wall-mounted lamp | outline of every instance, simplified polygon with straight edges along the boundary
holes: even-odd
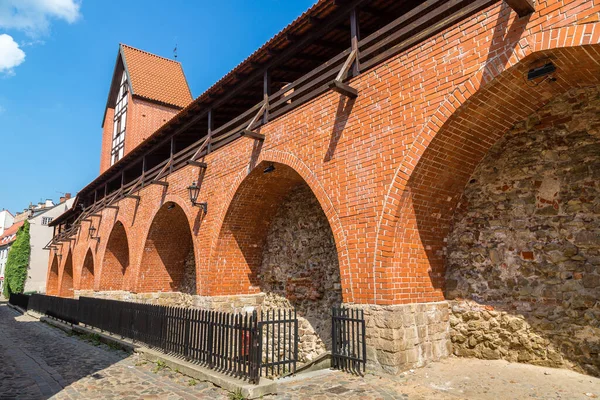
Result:
[[[527,78],[529,81],[552,74],[556,71],[556,66],[551,62],[549,62],[544,65],[536,68],[531,69],[528,71]]]
[[[99,242],[100,238],[99,236],[94,236],[95,232],[96,232],[96,228],[92,225],[90,225],[90,227],[88,231],[89,232],[89,236],[91,239],[98,240]]]
[[[207,213],[207,202],[197,202],[198,197],[200,192],[200,187],[198,186],[196,181],[195,181],[186,189],[188,189],[190,200],[193,206],[201,207],[203,210],[206,215]]]
[[[272,172],[275,171],[275,167],[272,163],[264,169],[263,173],[267,174]]]

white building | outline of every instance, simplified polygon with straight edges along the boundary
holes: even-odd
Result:
[[[14,216],[7,210],[3,210],[1,211],[0,212],[0,236],[2,236],[5,230],[12,226],[14,222]]]
[[[9,250],[15,240],[18,229],[22,226],[24,222],[23,221],[13,224],[8,229],[4,229],[2,235],[0,235],[0,296],[3,291],[4,287],[5,271],[6,264]]]
[[[36,209],[32,209],[32,213],[28,220],[30,224],[30,243],[31,251],[29,268],[24,290],[26,292],[35,291],[41,293],[45,293],[46,289],[46,283],[49,259],[49,251],[44,249],[53,236],[53,228],[48,226],[51,221],[66,211],[72,206],[74,199],[69,195],[65,198],[61,198],[61,203],[55,206],[49,208],[45,207]]]

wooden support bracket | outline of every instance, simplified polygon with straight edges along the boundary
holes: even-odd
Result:
[[[505,0],[508,5],[517,13],[519,17],[523,17],[528,15],[534,12],[535,8],[534,0]]]
[[[263,141],[265,140],[265,136],[266,135],[255,132],[252,131],[247,129],[243,129],[242,131],[241,129],[241,135],[247,137],[258,140]]]
[[[350,86],[346,84],[336,80],[330,82],[329,87],[330,89],[343,95],[352,98],[356,98],[358,95],[358,91]]]
[[[188,164],[193,165],[195,165],[191,163],[196,162],[196,159],[201,152],[208,146],[210,145],[211,137],[212,136],[208,135],[207,139],[200,145],[192,157],[188,160]]]
[[[92,214],[89,216],[93,217],[97,217],[102,218],[102,215],[100,214]]]
[[[188,160],[187,163],[189,165],[195,166],[206,169],[207,168],[207,164],[204,162],[196,161],[192,160]]]
[[[126,198],[131,198],[139,201],[140,199],[141,201],[141,196],[131,194],[127,194],[123,196]]]
[[[350,86],[342,82],[346,78],[351,67],[352,66],[357,54],[357,50],[353,50],[349,55],[341,69],[335,79],[329,83],[329,88],[343,95],[348,97],[355,98],[358,96],[358,91]]]
[[[150,183],[151,184],[161,185],[167,187],[169,186],[169,183],[167,182],[162,181],[158,180],[151,180]]]
[[[110,208],[118,210],[119,208],[119,206],[110,205],[106,205],[105,208]]]

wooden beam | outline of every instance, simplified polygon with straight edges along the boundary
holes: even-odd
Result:
[[[360,39],[360,35],[358,13],[355,7],[350,14],[351,40],[351,45],[352,49],[355,54],[354,62],[352,65],[352,76],[356,76],[360,74],[359,51],[358,43]]]
[[[167,182],[162,181],[158,180],[152,180],[148,183],[152,184],[161,185],[167,187],[169,186],[169,183]]]
[[[534,12],[535,10],[534,0],[505,0],[508,5],[517,13],[519,17],[523,17],[528,15]]]
[[[358,91],[350,86],[337,80],[333,80],[329,85],[330,89],[350,98],[356,98],[358,95]]]
[[[126,198],[131,198],[139,201],[140,199],[141,201],[141,196],[131,194],[127,194],[123,196]]]
[[[271,89],[272,85],[271,78],[271,74],[269,69],[265,69],[263,80],[263,102],[268,105],[264,109],[263,120],[263,124],[268,123],[269,119],[269,106],[268,108],[269,97],[271,94]]]
[[[195,166],[206,169],[207,168],[207,164],[204,162],[196,161],[192,160],[188,160],[187,163],[189,165]]]
[[[318,46],[320,47],[327,48],[335,50],[344,51],[347,47],[347,45],[343,45],[345,44],[322,39],[317,39],[319,40],[315,40],[313,44]]]
[[[119,207],[118,206],[110,205],[106,205],[105,208],[117,209],[118,211]]]
[[[265,135],[263,134],[257,133],[247,129],[243,129],[242,131],[241,129],[241,135],[247,137],[258,140],[263,141],[265,140]]]
[[[319,57],[317,56],[300,53],[301,54],[296,54],[292,56],[292,59],[298,59],[307,61],[311,61],[315,62],[322,63],[327,61],[327,58]]]

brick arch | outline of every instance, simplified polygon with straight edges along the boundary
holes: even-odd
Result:
[[[49,269],[47,281],[46,293],[49,295],[58,295],[59,283],[59,264],[58,257],[55,253],[51,264]]]
[[[543,32],[528,38],[524,46],[499,56],[509,67],[501,72],[485,67],[452,92],[423,127],[395,173],[384,202],[383,212],[378,223],[373,269],[374,276],[388,276],[387,282],[379,285],[387,298],[396,303],[442,300],[444,239],[447,234],[453,211],[471,174],[493,144],[518,121],[522,120],[556,96],[574,87],[596,84],[600,75],[600,67],[594,59],[600,46],[579,46],[556,48],[557,40],[546,50],[540,43],[545,35],[565,35],[567,27]],[[557,82],[546,82],[536,87],[529,87],[524,76],[530,67],[548,59],[557,65]],[[584,27],[574,28],[583,32]]]
[[[93,253],[90,247],[87,252],[79,274],[80,278],[78,288],[80,290],[94,290],[94,284],[95,272],[94,267],[95,265],[94,260]]]
[[[131,283],[130,254],[128,236],[125,227],[121,221],[117,221],[114,225],[108,238],[101,265],[99,269],[99,290],[129,290]]]
[[[73,266],[73,259],[71,250],[69,249],[63,268],[62,273],[60,280],[59,291],[59,297],[65,297],[72,298],[74,294]]]
[[[195,261],[196,257],[191,228],[188,215],[192,212],[183,208],[187,206],[177,197],[169,196],[154,214],[142,251],[141,261],[137,277],[136,287],[138,292],[184,292],[192,294],[196,294],[196,274]],[[186,261],[190,264],[186,268]]]
[[[315,174],[305,163],[296,156],[290,153],[276,150],[263,150],[255,162],[245,167],[237,174],[229,188],[216,217],[217,223],[213,232],[211,243],[210,263],[211,267],[209,273],[214,269],[218,262],[219,254],[219,242],[226,216],[240,187],[249,175],[256,170],[262,171],[269,163],[278,163],[293,170],[309,187],[317,199],[327,218],[334,237],[338,255],[338,262],[340,271],[344,302],[354,302],[352,275],[344,230],[334,204]]]

